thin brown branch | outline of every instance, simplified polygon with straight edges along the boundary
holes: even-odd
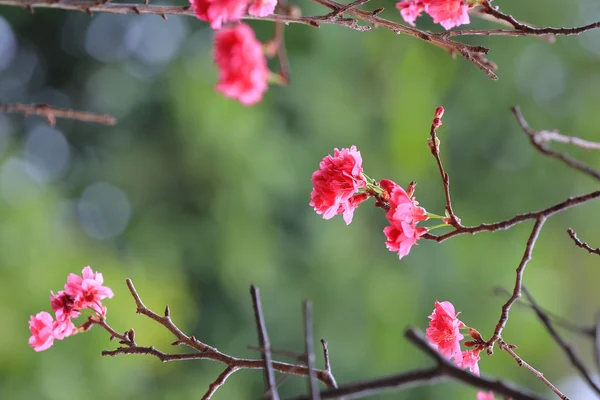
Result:
[[[490,0],[484,0],[483,5],[482,12],[487,13],[497,18],[497,19],[505,21],[514,27],[516,31],[529,35],[561,35],[565,36],[574,35],[578,35],[587,31],[599,28],[600,26],[600,21],[583,26],[571,28],[558,28],[550,27],[538,28],[524,23],[517,20],[511,15],[506,14],[500,11],[498,7],[492,5]]]
[[[264,371],[265,375],[265,391],[271,391],[271,398],[274,400],[279,400],[279,396],[273,369],[272,364],[272,359],[270,351],[270,344],[264,319],[260,297],[259,289],[255,286],[251,285],[250,291],[252,299],[257,330],[258,334],[259,346],[265,350],[262,353],[262,357],[265,367]]]
[[[446,207],[447,223],[452,226],[458,229],[462,228],[459,218],[454,213],[451,200],[450,191],[450,182],[448,173],[444,169],[440,156],[440,141],[437,136],[437,130],[442,124],[441,119],[445,110],[441,106],[436,108],[436,109],[430,131],[430,137],[428,140],[430,150],[433,156],[435,157],[442,180],[446,202]]]
[[[520,263],[516,271],[516,277],[515,286],[512,295],[502,307],[501,315],[492,337],[487,343],[489,355],[493,352],[493,347],[495,343],[501,339],[502,332],[505,327],[508,320],[511,307],[522,295],[522,290],[523,274],[528,263],[531,259],[534,246],[545,221],[545,217],[540,217],[536,222],[528,239],[525,251]]]
[[[237,369],[233,367],[228,366],[217,378],[214,382],[210,384],[208,390],[202,398],[202,400],[210,400],[212,396],[225,382]]]
[[[554,132],[552,136],[548,131],[536,131],[531,128],[520,111],[519,107],[516,106],[511,109],[515,115],[519,124],[524,132],[529,136],[530,141],[535,148],[542,153],[550,157],[558,159],[570,167],[578,170],[600,181],[600,171],[589,166],[577,160],[564,152],[555,151],[545,144],[551,138],[562,137],[564,141],[568,141],[567,137]],[[596,143],[588,142],[578,138],[570,138],[572,144],[589,149],[598,144]]]
[[[538,305],[534,298],[527,289],[523,286],[523,292],[530,303],[537,316],[545,327],[552,338],[568,357],[570,362],[578,371],[591,388],[598,394],[600,395],[600,386],[592,379],[591,375],[581,360],[576,354],[569,344],[562,338],[554,327],[550,318]]]
[[[596,327],[584,326],[579,325],[542,307],[540,305],[540,309],[551,318],[553,324],[561,327],[568,331],[585,337],[589,339],[592,339],[596,337]],[[510,292],[500,287],[496,287],[493,294],[505,296],[511,296]],[[521,298],[514,304],[533,309],[532,305],[526,302]]]
[[[137,345],[134,339],[135,334],[133,330],[128,330],[123,335],[118,333],[103,320],[91,319],[87,323],[101,326],[113,337],[118,339],[124,346],[113,350],[101,352],[105,356],[115,356],[121,354],[145,354],[153,356],[164,362],[198,359],[210,360],[220,362],[233,369],[226,377],[241,369],[265,369],[266,365],[263,359],[247,359],[237,358],[223,353],[191,336],[186,335],[172,322],[169,308],[165,308],[165,316],[160,316],[145,306],[130,279],[126,279],[126,283],[137,307],[136,312],[152,319],[169,330],[177,339],[172,345],[185,345],[195,350],[195,353],[185,354],[173,354],[161,352],[153,347],[142,347]],[[309,373],[308,366],[272,361],[272,369],[283,374],[307,377]],[[329,370],[314,369],[316,378],[329,387],[335,387],[335,381]]]
[[[469,14],[478,18],[501,25],[506,27],[513,28],[513,25],[505,20],[500,19],[488,13],[484,12],[482,7],[475,7],[469,10]],[[555,35],[551,34],[543,35],[537,36],[541,39],[551,44],[555,43],[556,39]]]
[[[56,118],[60,118],[76,120],[86,122],[92,122],[107,125],[116,125],[116,119],[108,114],[99,114],[60,108],[51,106],[47,104],[2,104],[0,107],[0,112],[11,113],[19,113],[25,116],[36,115],[40,116],[46,119],[51,126],[54,126],[56,122]]]
[[[311,400],[320,400],[318,387],[314,372],[315,356],[313,344],[312,314],[312,305],[310,301],[306,300],[303,303],[304,328],[305,344],[305,349],[308,371],[309,371],[308,378],[308,386]]]
[[[434,384],[451,378],[471,386],[485,390],[492,390],[498,395],[503,395],[514,400],[541,400],[542,398],[531,392],[500,380],[477,376],[457,367],[444,358],[438,351],[430,346],[422,333],[415,329],[410,328],[405,333],[405,337],[417,348],[436,361],[437,366],[425,369],[421,369],[405,372],[400,374],[343,385],[336,389],[328,389],[320,393],[322,399],[332,399],[344,395],[348,399],[355,399],[375,395],[387,391]],[[294,397],[288,400],[309,400],[308,395]]]
[[[569,398],[565,395],[545,377],[543,373],[540,372],[522,359],[522,358],[515,353],[513,349],[514,346],[507,345],[501,338],[498,342],[500,348],[510,354],[514,358],[518,365],[527,369],[535,376],[539,379],[547,386],[562,400],[569,400]]]
[[[564,201],[553,206],[534,212],[519,214],[509,219],[494,223],[488,224],[484,223],[476,226],[459,228],[445,234],[437,236],[430,234],[422,235],[426,239],[441,242],[458,235],[467,234],[477,234],[483,232],[492,232],[509,229],[521,223],[531,220],[537,220],[541,218],[547,218],[553,215],[590,201],[600,198],[600,189],[583,195],[570,197]]]
[[[591,254],[595,254],[600,255],[600,248],[593,248],[588,244],[584,242],[583,242],[578,238],[576,233],[572,228],[568,228],[567,232],[571,238],[577,246],[586,250]]]
[[[600,371],[600,312],[598,312],[596,316],[595,334],[594,341],[594,357],[597,369]]]
[[[335,380],[332,372],[329,354],[328,346],[327,342],[323,339],[320,340],[323,349],[324,363],[325,370],[330,374],[332,381],[332,383],[331,387],[336,388],[337,388],[337,384]]]

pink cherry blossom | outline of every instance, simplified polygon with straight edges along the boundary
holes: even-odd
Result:
[[[248,13],[253,16],[260,17],[267,16],[274,13],[275,8],[277,4],[277,0],[254,0],[248,9]]]
[[[88,266],[82,270],[82,277],[75,274],[69,274],[65,288],[65,294],[72,296],[75,300],[76,309],[90,308],[100,315],[104,316],[106,312],[106,308],[102,305],[101,300],[105,298],[110,298],[114,295],[111,289],[103,285],[103,277],[101,273],[95,272]]]
[[[441,25],[447,30],[460,25],[470,23],[468,10],[472,5],[467,4],[466,0],[402,0],[396,4],[404,20],[414,27],[416,18],[424,11],[433,18],[433,22]]]
[[[266,59],[261,44],[256,38],[253,30],[247,24],[238,24],[238,25],[220,30],[215,34],[214,59],[219,71],[219,80],[215,89],[227,97],[236,99],[245,105],[251,105],[260,101],[268,88],[268,82],[269,72]]]
[[[249,0],[189,0],[190,3],[198,19],[209,22],[212,29],[220,29],[223,23],[239,21],[244,14]]]
[[[407,192],[402,187],[390,180],[381,180],[380,185],[386,192],[386,197],[390,197],[388,201],[390,207],[386,214],[386,216],[391,225],[383,229],[387,239],[386,246],[390,251],[397,252],[400,260],[407,255],[418,240],[422,236],[427,232],[427,228],[423,227],[416,227],[419,221],[427,220],[426,210],[418,206],[418,202],[411,198]]]
[[[493,392],[491,391],[487,393],[482,391],[479,391],[477,394],[477,400],[495,400]]]
[[[318,214],[322,214],[324,219],[329,219],[338,214],[342,214],[346,224],[350,224],[352,220],[354,211],[362,201],[368,197],[364,194],[356,194],[360,189],[365,188],[367,183],[362,173],[362,158],[360,153],[354,145],[350,148],[334,149],[334,156],[328,155],[321,161],[319,170],[315,171],[312,176],[313,187],[310,204]]]
[[[36,352],[44,351],[53,345],[54,340],[53,329],[54,320],[50,314],[46,312],[40,312],[34,316],[31,316],[29,322],[30,331],[32,335],[29,339],[29,345],[31,345]]]
[[[426,331],[426,336],[429,343],[448,359],[455,358],[455,362],[461,361],[463,355],[460,349],[460,341],[465,337],[460,333],[460,329],[466,326],[456,317],[458,316],[452,303],[445,301],[440,303],[436,300],[434,312],[429,317],[431,320]]]
[[[463,351],[460,358],[455,357],[455,363],[458,367],[463,369],[468,368],[474,374],[478,376],[481,374],[479,368],[478,363],[480,359],[480,350],[471,350],[469,351]]]
[[[415,20],[420,17],[422,13],[425,9],[425,7],[422,1],[418,1],[404,0],[396,3],[396,8],[399,10],[404,21],[413,26],[415,26]]]
[[[465,0],[429,0],[426,5],[425,10],[433,19],[433,23],[438,23],[447,30],[457,26],[470,23],[469,15],[468,12],[469,6],[465,4]]]
[[[387,239],[386,244],[387,249],[393,252],[398,252],[399,259],[401,259],[407,255],[418,240],[423,235],[427,232],[427,228],[423,227],[419,227],[415,228],[411,225],[403,221],[398,224],[395,224],[384,228],[384,233]]]
[[[76,302],[75,297],[68,294],[64,291],[60,291],[56,294],[52,293],[50,300],[52,309],[55,313],[56,319],[53,329],[54,338],[61,340],[66,337],[75,334],[77,330],[71,320],[72,318],[76,318],[80,315],[79,310],[81,308]]]

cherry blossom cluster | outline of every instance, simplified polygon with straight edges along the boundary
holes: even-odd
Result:
[[[261,101],[264,94],[268,89],[269,80],[277,81],[268,69],[265,51],[269,46],[264,46],[256,37],[253,30],[246,24],[240,22],[246,13],[254,17],[265,17],[274,13],[278,0],[188,0],[198,19],[208,22],[215,33],[213,56],[219,71],[219,79],[215,89],[226,97],[234,99],[245,105],[252,105]],[[411,25],[415,26],[415,21],[424,11],[446,29],[469,23],[468,10],[479,4],[479,0],[401,0],[396,5],[403,19]]]
[[[471,8],[479,4],[478,0],[473,1],[465,0],[402,0],[396,4],[396,8],[400,11],[402,18],[411,25],[415,27],[415,20],[420,17],[423,11],[432,17],[434,23],[439,24],[447,30],[457,26],[470,23],[468,11]]]
[[[82,271],[82,277],[75,274],[69,274],[64,289],[57,293],[51,292],[50,300],[51,306],[56,318],[55,320],[50,313],[43,311],[31,316],[29,322],[30,331],[32,335],[28,341],[36,352],[45,350],[52,346],[55,339],[60,340],[86,330],[85,326],[76,327],[71,319],[78,318],[82,309],[91,309],[98,317],[103,319],[106,315],[107,310],[100,300],[113,297],[113,293],[111,289],[103,285],[103,277],[101,273],[95,272],[87,265]]]
[[[247,25],[239,22],[246,12],[253,16],[262,17],[273,13],[277,4],[277,0],[255,0],[251,2],[247,0],[190,0],[191,5],[198,19],[209,22],[212,29],[216,30],[214,42],[213,56],[219,71],[219,80],[216,86],[216,90],[229,98],[235,99],[245,105],[252,105],[260,101],[268,88],[268,81],[270,74],[262,44],[257,39],[252,29]]]
[[[361,155],[355,146],[341,149],[334,149],[333,156],[329,155],[322,159],[319,169],[313,173],[312,178],[313,187],[310,204],[318,214],[322,215],[324,219],[329,219],[341,213],[347,225],[351,223],[355,209],[370,197],[375,198],[375,206],[385,210],[387,219],[390,225],[385,227],[386,246],[390,251],[398,253],[400,259],[407,255],[411,249],[424,234],[428,232],[428,227],[417,226],[419,222],[432,218],[443,218],[429,213],[414,199],[415,183],[411,183],[406,190],[398,184],[393,181],[385,179],[378,182],[370,178],[363,172]]]
[[[449,360],[454,359],[454,363],[460,368],[464,369],[468,368],[474,374],[479,376],[480,372],[478,363],[480,359],[480,352],[484,349],[486,344],[478,331],[465,325],[458,317],[459,313],[456,313],[453,304],[447,301],[441,302],[436,301],[434,310],[428,318],[430,319],[429,326],[426,330],[426,337],[429,343],[440,352],[443,356]],[[464,342],[465,347],[472,348],[469,350],[461,351],[460,341],[465,339],[460,330],[467,330],[469,335],[473,340]],[[494,400],[493,393],[478,392],[477,396],[477,400]]]

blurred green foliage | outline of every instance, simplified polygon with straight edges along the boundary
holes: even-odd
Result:
[[[168,302],[175,322],[186,332],[239,358],[259,356],[246,347],[257,342],[248,285],[260,286],[272,346],[299,351],[303,348],[301,300],[313,300],[315,336],[329,341],[334,373],[339,383],[391,374],[431,363],[404,340],[403,331],[408,325],[425,329],[435,300],[451,300],[466,323],[490,337],[506,298],[492,295],[494,287],[512,288],[531,223],[503,232],[457,237],[442,244],[423,241],[402,261],[384,248],[384,214],[367,203],[358,210],[350,227],[339,217],[325,222],[308,205],[312,173],[332,148],[356,145],[363,154],[365,172],[376,179],[389,178],[405,185],[417,180],[416,198],[431,212],[443,214],[444,200],[440,178],[426,141],[435,106],[447,108],[440,134],[443,160],[451,178],[454,209],[466,225],[490,222],[551,205],[598,187],[597,182],[535,152],[508,110],[517,103],[533,127],[599,140],[596,108],[600,101],[600,32],[560,39],[552,46],[536,38],[465,38],[491,48],[490,57],[501,66],[497,83],[461,58],[455,60],[428,44],[381,29],[362,34],[338,26],[288,26],[286,33],[293,80],[289,87],[271,87],[263,102],[249,109],[212,91],[217,75],[210,56],[211,32],[200,20],[171,17],[166,23],[156,16],[84,15],[53,10],[37,10],[33,16],[20,9],[0,8],[1,21],[9,23],[16,46],[12,61],[0,71],[0,99],[4,102],[39,102],[112,113],[120,119],[115,128],[62,120],[56,126],[69,143],[69,164],[57,177],[40,183],[31,172],[26,148],[32,131],[46,123],[36,117],[0,116],[0,321],[0,399],[198,399],[223,367],[208,361],[163,364],[147,356],[102,358],[99,351],[116,347],[99,328],[57,343],[49,350],[36,355],[27,344],[29,315],[49,308],[49,290],[60,290],[68,274],[89,265],[101,272],[116,296],[107,302],[109,323],[120,332],[133,327],[140,343],[171,351],[172,336],[162,328],[137,314],[123,280],[132,278],[146,304],[160,312]],[[599,260],[574,246],[565,231],[569,227],[597,247],[600,207],[591,203],[552,218],[544,228],[524,277],[526,285],[545,307],[578,323],[591,325],[599,308]],[[520,355],[550,379],[565,391],[578,399],[581,382],[529,309],[514,307],[504,339],[519,346]],[[503,10],[536,25],[574,26],[600,19],[600,6],[592,0],[568,4],[560,0],[496,1]],[[125,194],[132,215],[108,203],[90,228],[81,199],[86,187],[103,181]],[[509,379],[548,395],[548,389],[499,351],[480,362],[482,373]],[[455,382],[378,396],[382,399],[474,399],[476,390]],[[243,370],[230,378],[214,399],[256,399],[262,394],[262,374]],[[307,390],[303,378],[289,378],[280,389],[285,395]],[[590,164],[600,168],[597,154],[563,147]],[[586,362],[592,360],[591,344],[571,337]],[[262,41],[272,36],[271,23],[252,23]],[[368,8],[386,7],[385,17],[399,19],[391,3],[374,0]],[[437,30],[425,16],[419,26]],[[324,12],[310,3],[305,13]],[[102,231],[102,223],[124,226]],[[474,29],[490,25],[474,20]]]

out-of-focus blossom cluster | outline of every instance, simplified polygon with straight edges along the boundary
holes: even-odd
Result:
[[[268,88],[269,71],[262,44],[257,39],[252,29],[247,25],[239,22],[246,11],[252,16],[263,17],[273,13],[277,4],[277,0],[255,0],[251,2],[247,0],[190,0],[191,5],[198,19],[209,22],[210,26],[216,31],[213,55],[219,71],[219,80],[215,88],[226,97],[235,99],[245,105],[253,105],[260,101]]]
[[[432,17],[434,23],[439,24],[447,30],[457,26],[470,23],[468,11],[471,7],[475,6],[479,2],[466,0],[402,0],[395,5],[404,20],[411,25],[415,27],[415,20],[420,17],[423,11]]]
[[[31,316],[29,322],[30,331],[32,335],[28,341],[36,352],[45,350],[52,346],[55,339],[60,340],[77,333],[84,328],[74,326],[72,319],[79,317],[82,309],[90,309],[100,318],[104,318],[107,311],[101,301],[106,298],[114,297],[111,289],[103,285],[103,277],[101,273],[95,272],[88,266],[82,270],[82,277],[75,274],[69,274],[64,289],[57,293],[51,292],[50,303],[56,319],[48,312],[43,311]]]

